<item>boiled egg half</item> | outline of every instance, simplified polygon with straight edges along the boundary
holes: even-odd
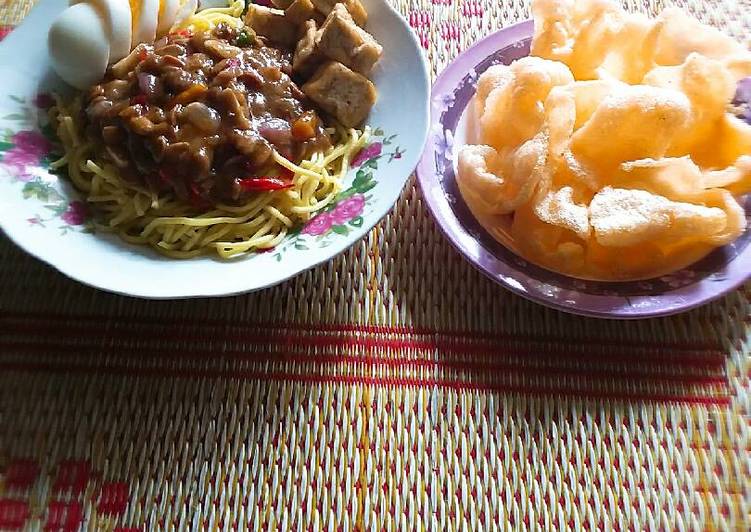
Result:
[[[78,3],[62,12],[50,29],[48,36],[48,47],[53,68],[63,80],[79,89],[84,89],[101,79],[108,65],[110,54],[110,41],[100,15],[90,3]]]
[[[53,23],[48,34],[48,46],[53,68],[62,79],[76,88],[85,89],[98,81],[104,76],[107,66],[125,57],[140,43],[150,43],[167,34],[172,27],[194,14],[198,7],[198,0],[72,0],[71,4]]]

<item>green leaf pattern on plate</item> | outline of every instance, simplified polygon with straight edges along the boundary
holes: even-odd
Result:
[[[378,183],[373,174],[379,168],[379,164],[387,164],[403,155],[404,151],[398,145],[394,145],[396,135],[385,136],[383,129],[378,128],[373,131],[374,140],[352,159],[352,167],[357,168],[354,179],[349,187],[339,192],[330,205],[306,223],[303,227],[288,235],[287,239],[275,249],[275,260],[280,261],[285,250],[292,248],[300,250],[302,246],[324,248],[331,244],[333,239],[349,235],[354,229],[362,227],[365,215],[373,198],[368,194]],[[393,145],[391,151],[384,151],[384,147]]]

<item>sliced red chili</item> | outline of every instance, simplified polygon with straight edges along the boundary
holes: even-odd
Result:
[[[162,183],[169,185],[171,185],[172,181],[172,176],[166,169],[162,168],[158,170],[158,175]]]
[[[239,179],[238,182],[241,188],[247,191],[269,191],[286,189],[292,187],[293,183],[294,173],[287,168],[281,167],[278,176],[257,176]]]
[[[130,98],[130,104],[133,105],[145,105],[148,103],[147,98],[145,94],[139,94]]]
[[[188,188],[189,195],[191,204],[195,207],[200,208],[207,208],[210,204],[206,198],[202,195],[201,190],[197,183],[191,182]]]
[[[273,191],[286,189],[292,187],[292,182],[281,179],[277,177],[272,177],[264,176],[262,177],[253,177],[240,179],[238,182],[241,188],[247,191]]]

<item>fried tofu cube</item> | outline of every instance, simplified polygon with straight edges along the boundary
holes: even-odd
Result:
[[[335,5],[339,3],[343,4],[357,25],[363,28],[367,22],[367,12],[362,4],[359,0],[344,0],[340,2],[336,0],[312,0],[313,3],[317,11],[327,17],[333,9]]]
[[[290,6],[285,11],[286,17],[294,23],[298,25],[302,25],[307,21],[314,18],[317,14],[316,8],[311,0],[294,0]]]
[[[259,35],[265,37],[271,41],[290,47],[295,45],[297,41],[298,29],[297,25],[285,16],[285,12],[281,10],[257,5],[251,3],[245,17],[245,23],[255,31]]]
[[[382,47],[370,34],[356,25],[352,17],[343,4],[336,4],[327,17],[317,36],[317,46],[321,53],[331,59],[342,63],[346,66],[364,75],[368,75],[382,54]]]
[[[287,9],[293,2],[293,0],[272,0],[272,4],[277,8],[283,10]]]
[[[350,14],[357,25],[361,27],[365,27],[368,17],[367,12],[362,4],[359,0],[344,0],[342,3]]]
[[[304,25],[304,33],[297,45],[293,58],[293,70],[304,75],[308,75],[313,72],[323,59],[316,46],[316,39],[317,27],[314,20],[307,20]]]
[[[375,87],[372,82],[362,75],[335,61],[330,61],[319,67],[310,80],[302,86],[303,92],[314,102],[324,110],[335,117],[344,127],[356,127],[364,121],[376,101],[377,95]]]

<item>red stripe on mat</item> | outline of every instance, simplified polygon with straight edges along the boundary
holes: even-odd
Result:
[[[0,41],[1,41],[14,29],[14,25],[0,25]]]
[[[125,366],[108,366],[100,368],[70,364],[62,365],[26,363],[0,363],[0,371],[46,372],[64,372],[86,374],[107,374],[137,376],[176,377],[189,378],[217,378],[284,381],[322,384],[326,383],[393,387],[444,388],[460,391],[488,391],[537,396],[561,396],[565,397],[630,401],[667,402],[707,406],[727,406],[731,404],[731,396],[701,396],[672,394],[611,392],[598,390],[573,390],[562,387],[540,386],[502,385],[494,383],[480,383],[458,382],[436,379],[400,378],[387,378],[335,375],[304,375],[274,372],[234,370],[232,371],[187,369],[177,370],[153,368],[136,368]]]
[[[217,335],[224,341],[279,345],[288,345],[300,343],[314,347],[356,347],[399,350],[405,349],[450,351],[458,355],[494,358],[503,353],[552,358],[571,358],[577,361],[633,363],[637,362],[649,364],[676,363],[698,367],[716,366],[725,363],[725,356],[717,350],[697,352],[693,349],[686,351],[666,345],[659,348],[644,344],[617,347],[588,341],[585,349],[608,347],[604,351],[593,353],[571,348],[570,342],[534,339],[508,336],[505,342],[488,342],[486,337],[475,335],[462,342],[453,337],[445,338],[442,334],[434,333],[431,339],[423,340],[410,337],[399,339],[362,336],[366,333],[353,326],[348,326],[346,331],[334,331],[345,336],[327,336],[317,329],[312,331],[301,326],[294,326],[282,328],[278,325],[259,332],[257,326],[245,326],[226,323],[222,325],[223,330],[200,330],[202,325],[183,323],[192,332],[172,331],[152,322],[139,326],[144,328],[157,327],[150,338],[146,330],[122,330],[127,324],[120,320],[116,322],[82,323],[69,324],[57,322],[21,320],[18,324],[15,319],[0,315],[0,326],[6,321],[6,334],[28,333],[42,339],[45,333],[56,338],[123,338],[128,340],[148,338],[180,342],[193,341],[215,342]],[[290,336],[290,330],[298,333],[299,337]],[[246,329],[238,332],[228,329]]]
[[[551,345],[541,349],[527,346],[500,346],[489,348],[473,348],[465,345],[463,349],[448,347],[439,342],[426,346],[424,342],[401,341],[396,344],[375,339],[365,338],[285,337],[277,339],[267,336],[239,335],[226,335],[225,341],[247,345],[278,347],[288,349],[293,346],[332,349],[361,348],[369,352],[383,349],[390,353],[427,351],[436,352],[468,364],[486,364],[501,357],[524,357],[543,362],[562,362],[581,364],[637,364],[658,368],[676,365],[686,368],[710,370],[724,368],[726,362],[725,357],[676,352],[620,353],[605,352],[587,353],[559,350]],[[113,338],[143,342],[143,332],[121,331],[110,330],[99,336],[86,336],[85,332],[70,330],[20,330],[36,336],[30,340],[20,341],[5,340],[6,345],[40,345],[47,349],[64,348],[61,339],[76,343],[70,347],[81,349],[91,349],[100,348],[104,342],[111,344]],[[153,341],[171,340],[179,344],[192,343],[216,343],[216,336],[179,335],[172,337],[160,333]],[[187,352],[184,347],[175,347],[180,352]],[[222,349],[218,348],[209,352],[215,354]],[[51,337],[45,338],[43,333],[50,333]],[[394,359],[387,354],[382,359]],[[140,349],[150,349],[140,345]],[[109,344],[107,350],[113,349]]]
[[[309,324],[291,323],[287,324],[269,323],[238,324],[227,320],[215,319],[183,319],[160,317],[152,317],[110,316],[102,314],[84,314],[70,315],[58,313],[0,312],[0,321],[28,321],[47,324],[51,321],[66,322],[85,322],[100,331],[115,319],[117,325],[169,326],[214,327],[241,327],[259,330],[275,330],[300,331],[314,333],[327,332],[440,337],[471,340],[496,341],[551,342],[557,344],[581,345],[582,341],[592,346],[673,349],[708,352],[722,355],[721,347],[718,343],[700,342],[677,342],[621,340],[612,340],[558,337],[553,335],[501,334],[452,330],[440,330],[414,327],[349,324]]]
[[[25,325],[14,328],[12,334],[27,333],[35,341],[51,347],[57,346],[62,339],[75,340],[77,346],[85,347],[87,342],[99,345],[105,341],[109,342],[113,339],[144,342],[144,338],[151,341],[184,343],[217,343],[217,336],[223,341],[237,344],[288,347],[295,345],[317,348],[362,348],[367,350],[408,351],[427,351],[454,354],[457,358],[496,359],[500,356],[517,356],[532,357],[542,360],[565,360],[578,363],[640,364],[658,366],[677,364],[694,368],[713,368],[725,365],[725,357],[718,353],[701,354],[694,352],[652,350],[639,352],[624,350],[620,352],[613,349],[591,352],[576,351],[570,348],[563,350],[554,344],[516,346],[505,344],[488,345],[476,344],[454,344],[442,341],[428,341],[404,339],[396,340],[368,337],[338,336],[321,336],[316,334],[291,336],[283,333],[230,333],[226,331],[208,332],[204,334],[190,334],[160,330],[150,337],[146,331],[116,329],[109,327],[95,329],[89,328],[35,325]]]
[[[29,371],[100,373],[197,377],[213,376],[324,382],[341,382],[499,391],[537,395],[560,394],[573,397],[679,402],[722,405],[730,403],[725,373],[726,357],[716,348],[704,353],[695,344],[659,344],[607,341],[583,342],[579,340],[525,335],[485,335],[463,332],[444,333],[437,330],[355,325],[237,324],[223,320],[193,320],[107,317],[91,315],[0,313],[0,344],[1,350],[40,355],[88,356],[95,360],[77,364],[69,359],[58,364],[41,361],[5,362],[5,368]],[[301,373],[310,368],[320,375],[298,375],[286,368],[276,372],[244,369],[134,368],[132,362],[151,358],[170,360],[238,360],[261,364],[299,364]],[[393,376],[365,377],[339,374],[343,363],[357,370],[382,368],[435,371],[437,375],[418,378]],[[118,360],[104,362],[96,357],[104,353],[124,358],[130,367],[122,367]],[[669,393],[657,393],[642,389],[657,384],[669,387]],[[148,343],[171,341],[176,347],[153,346]],[[558,378],[568,380],[563,388],[551,380]],[[705,395],[695,395],[696,387],[707,387]],[[245,344],[228,350],[224,347],[231,342]],[[315,349],[311,355],[299,351],[308,348]],[[361,355],[346,348],[361,348]],[[457,375],[441,375],[445,371],[455,371]],[[204,344],[199,349],[181,347]],[[532,383],[522,382],[535,378],[540,379]],[[188,334],[173,329],[187,329]]]
[[[422,358],[390,357],[328,353],[305,354],[288,352],[255,352],[231,350],[220,350],[152,349],[135,346],[122,346],[92,347],[77,345],[50,345],[0,340],[0,348],[17,353],[28,353],[52,355],[97,357],[105,353],[120,358],[139,361],[147,359],[180,360],[209,360],[230,359],[257,363],[333,365],[350,364],[358,368],[364,367],[373,368],[385,367],[394,368],[439,370],[446,369],[462,372],[458,379],[492,376],[492,372],[509,372],[509,377],[519,376],[530,377],[568,377],[588,379],[613,379],[608,383],[633,383],[634,379],[652,382],[691,385],[715,385],[726,386],[728,382],[724,374],[708,375],[677,373],[626,368],[620,370],[586,367],[549,366],[504,362],[483,362]],[[724,369],[724,365],[715,369]]]

